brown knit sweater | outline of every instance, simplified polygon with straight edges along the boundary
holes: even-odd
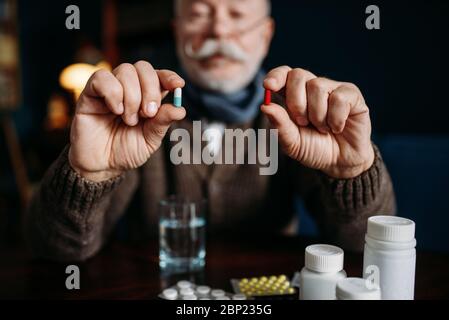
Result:
[[[316,221],[323,237],[330,242],[350,250],[362,250],[367,217],[378,214],[395,214],[395,199],[390,177],[376,147],[374,164],[370,169],[354,179],[343,180],[333,179],[317,171],[306,168],[279,152],[279,171],[273,176],[259,176],[259,165],[172,165],[167,157],[169,145],[168,134],[162,147],[141,168],[130,171],[117,178],[104,182],[96,183],[85,180],[70,167],[67,156],[68,146],[47,172],[38,190],[35,194],[25,222],[26,236],[33,252],[38,256],[65,261],[85,260],[98,252],[110,236],[119,219],[127,212],[132,236],[139,237],[157,234],[157,204],[163,198],[172,193],[184,195],[192,199],[208,198],[208,230],[232,231],[245,230],[257,230],[265,234],[282,231],[295,217],[293,201],[295,195],[300,195]],[[268,128],[268,120],[263,115],[252,124],[240,127]],[[184,127],[191,132],[192,122],[184,119],[171,127]]]

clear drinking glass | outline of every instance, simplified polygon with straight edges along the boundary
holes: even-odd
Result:
[[[206,200],[196,201],[189,200],[183,197],[175,196],[171,196],[159,202],[159,212],[160,216],[159,225],[159,241],[160,245],[159,256],[160,261],[159,264],[162,269],[179,272],[195,271],[203,268],[205,264],[205,258],[206,254],[205,245],[206,221],[205,216],[206,204]]]

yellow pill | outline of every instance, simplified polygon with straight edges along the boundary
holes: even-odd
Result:
[[[291,294],[295,293],[295,289],[293,288],[289,288],[288,291],[289,294]]]
[[[243,284],[248,283],[248,279],[246,278],[244,278],[240,280],[241,285],[243,282]]]
[[[269,279],[265,276],[262,276],[260,279],[260,281],[265,282]]]
[[[287,279],[286,275],[283,275],[283,274],[278,277],[278,278],[282,280],[283,281]]]
[[[277,280],[277,277],[275,276],[271,276],[270,275],[269,280],[273,280],[273,281]]]

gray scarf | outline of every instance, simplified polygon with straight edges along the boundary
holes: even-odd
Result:
[[[185,86],[183,94],[183,104],[187,111],[187,117],[192,120],[199,120],[202,118],[206,118],[211,121],[217,121],[229,124],[242,124],[252,121],[258,115],[260,106],[263,100],[264,94],[263,81],[265,74],[261,69],[257,74],[252,82],[246,88],[231,94],[223,94],[202,89],[189,82]]]

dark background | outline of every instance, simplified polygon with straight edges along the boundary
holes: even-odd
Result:
[[[353,82],[361,88],[372,114],[374,141],[379,145],[392,175],[398,199],[398,215],[412,218],[417,224],[418,248],[449,252],[449,132],[448,77],[449,1],[350,1],[274,0],[273,5],[273,16],[276,22],[276,32],[271,51],[265,63],[266,69],[285,64],[308,69],[316,74],[339,80]],[[74,54],[81,44],[88,41],[102,50],[102,1],[31,1],[19,0],[19,11],[23,101],[14,118],[20,137],[30,179],[37,185],[45,170],[65,144],[64,136],[50,147],[43,128],[47,102],[53,92],[65,93],[58,85],[59,72],[66,66],[74,62]],[[118,0],[118,43],[121,61],[134,62],[141,57],[149,60],[157,67],[167,67],[175,62],[170,23],[172,8],[170,0]],[[4,142],[0,134],[0,224],[6,225],[7,234],[16,239],[9,230],[16,229],[19,222],[18,196]],[[81,11],[81,30],[73,31],[65,29],[65,7],[71,4],[77,4]],[[381,15],[381,30],[366,30],[365,25],[365,8],[371,4],[379,5]],[[300,232],[304,234],[316,234],[316,227],[302,210]],[[8,237],[0,235],[0,240],[12,241]]]

